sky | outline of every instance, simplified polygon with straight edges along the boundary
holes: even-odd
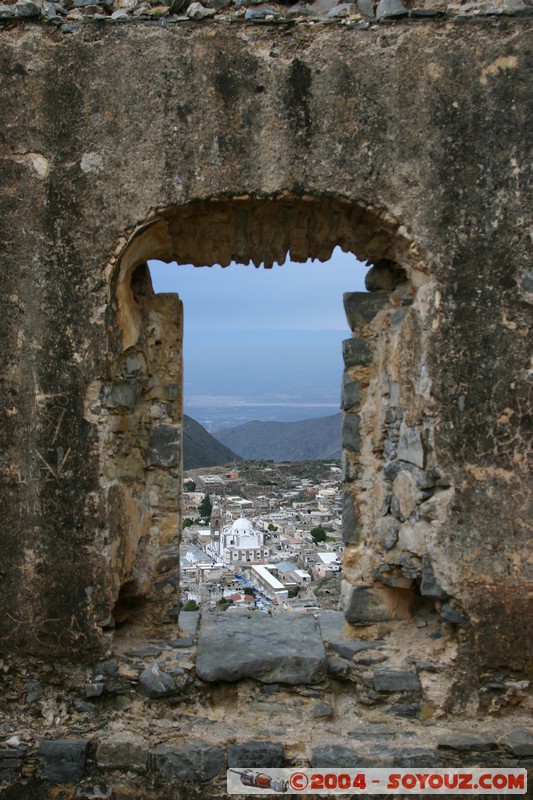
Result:
[[[364,275],[368,269],[353,257],[337,248],[328,262],[309,261],[303,264],[287,261],[268,270],[251,265],[233,264],[227,267],[197,267],[150,261],[149,265],[155,292],[177,292],[184,303],[184,389],[185,411],[212,431],[255,419],[295,420],[336,413],[339,408],[340,386],[342,373],[341,342],[350,335],[343,308],[342,296],[345,291],[364,291]]]

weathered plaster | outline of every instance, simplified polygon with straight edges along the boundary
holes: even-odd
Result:
[[[102,631],[120,586],[133,575],[149,596],[158,543],[172,534],[170,529],[155,531],[153,499],[171,491],[161,471],[179,485],[179,468],[153,465],[149,433],[159,425],[180,425],[180,399],[147,426],[139,420],[161,401],[149,395],[149,379],[161,370],[150,339],[161,310],[148,295],[135,301],[130,278],[148,256],[211,264],[234,257],[268,261],[282,255],[326,257],[336,243],[379,265],[384,258],[396,269],[382,310],[358,330],[348,349],[347,378],[361,384],[360,398],[345,410],[351,443],[346,456],[347,493],[356,501],[347,527],[346,576],[351,585],[368,589],[360,622],[385,594],[392,618],[401,592],[413,602],[421,593],[437,614],[444,596],[470,621],[461,637],[464,681],[500,665],[529,670],[531,564],[528,557],[531,528],[531,362],[530,347],[532,232],[530,132],[533,120],[531,27],[525,18],[462,25],[448,21],[373,27],[369,30],[249,27],[85,27],[70,37],[30,24],[3,31],[0,67],[3,76],[0,243],[3,269],[2,351],[3,605],[0,628],[4,648],[74,660],[90,658],[109,643]],[[130,410],[101,415],[102,388],[118,379],[130,352],[143,356],[148,366]],[[436,483],[406,490],[410,473],[385,475],[386,462],[402,461],[395,448]],[[145,563],[137,551],[142,540],[152,553]],[[172,525],[180,524],[177,503]]]

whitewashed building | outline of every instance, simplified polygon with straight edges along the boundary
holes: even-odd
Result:
[[[224,527],[220,533],[219,546],[219,555],[227,566],[235,564],[260,561],[268,558],[269,550],[264,543],[264,533],[254,530],[249,520],[241,517],[230,525]]]

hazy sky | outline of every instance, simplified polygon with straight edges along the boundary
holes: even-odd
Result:
[[[353,257],[337,248],[329,262],[309,261],[304,264],[287,261],[283,266],[275,265],[270,269],[256,268],[252,265],[233,264],[225,268],[218,266],[196,268],[190,265],[165,264],[157,261],[149,262],[155,292],[177,292],[183,300],[187,330],[210,327],[214,330],[223,328],[236,330],[281,329],[313,330],[322,329],[346,329],[346,323],[342,303],[342,292],[364,290],[364,276],[367,269]]]
[[[186,411],[206,425],[206,420],[222,419],[224,408],[224,426],[248,419],[297,419],[333,413],[337,410],[342,369],[341,340],[350,336],[343,308],[342,296],[345,291],[363,291],[366,268],[352,256],[337,248],[329,262],[286,263],[268,270],[248,265],[233,264],[224,269],[218,266],[201,268],[151,261],[149,265],[155,292],[177,292],[183,301],[185,321],[184,344],[184,390]]]

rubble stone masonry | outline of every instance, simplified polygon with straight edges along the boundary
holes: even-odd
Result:
[[[401,748],[402,730],[411,725],[420,763],[531,763],[533,747],[524,717],[532,711],[532,451],[533,165],[533,20],[528,3],[458,9],[416,4],[386,12],[364,3],[331,15],[288,14],[286,7],[257,16],[194,3],[210,13],[151,4],[135,16],[136,5],[98,4],[0,4],[0,360],[0,658],[0,779],[12,784],[5,797],[46,797],[51,785],[70,786],[61,797],[221,797],[224,765],[246,766],[266,752],[268,764],[407,765],[418,756]],[[202,680],[195,672],[195,632],[176,625],[177,571],[160,552],[181,531],[182,309],[178,295],[154,295],[145,263],[150,257],[204,266],[244,259],[269,268],[275,260],[327,259],[337,244],[372,264],[365,293],[346,292],[344,302],[349,328],[342,352],[344,581],[341,595],[346,626],[313,641],[313,653],[324,653],[311,682],[267,682],[253,674],[235,682]],[[208,654],[211,619],[200,632],[200,651]],[[469,741],[457,738],[458,719],[468,719]],[[308,633],[295,634],[292,646],[305,652]],[[228,648],[242,635],[229,631]]]

